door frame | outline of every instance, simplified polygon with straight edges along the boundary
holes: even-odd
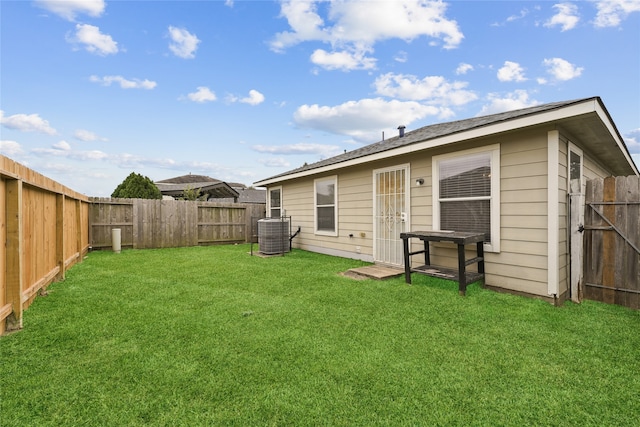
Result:
[[[567,146],[567,198],[568,208],[567,217],[569,268],[569,275],[568,279],[569,289],[569,298],[574,302],[578,303],[582,300],[583,262],[583,240],[585,200],[584,159],[584,154],[582,150],[572,143],[570,141]],[[579,189],[578,193],[572,192],[571,183],[571,156],[572,152],[580,157],[579,184]]]
[[[379,226],[377,211],[377,178],[380,173],[404,170],[404,210],[401,214],[402,232],[410,230],[411,206],[411,197],[410,193],[411,189],[410,182],[410,163],[381,168],[372,170],[372,181],[373,185],[372,194],[372,221],[373,237],[372,254],[375,263],[390,265],[399,267],[404,265],[404,259],[402,251],[402,241],[399,232],[396,240],[397,248],[399,248],[399,253],[398,257],[399,263],[391,263],[378,259],[379,251],[378,242]]]

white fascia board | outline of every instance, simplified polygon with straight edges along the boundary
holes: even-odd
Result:
[[[464,141],[538,125],[570,117],[582,115],[594,112],[598,103],[594,100],[587,100],[580,103],[564,107],[560,109],[537,113],[532,115],[508,120],[444,136],[421,142],[412,143],[408,145],[369,155],[345,161],[274,178],[256,182],[254,186],[264,186],[288,180],[295,179],[328,172],[338,169],[412,153]],[[605,123],[609,122],[608,117]],[[603,117],[607,117],[605,112]]]

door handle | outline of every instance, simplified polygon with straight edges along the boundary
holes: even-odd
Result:
[[[583,232],[585,229],[583,225],[584,224],[580,224],[578,227],[578,232],[583,233]]]

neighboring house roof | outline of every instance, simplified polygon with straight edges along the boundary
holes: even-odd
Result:
[[[237,190],[239,194],[237,202],[240,203],[266,204],[266,189],[242,188],[238,188]],[[229,200],[219,200],[222,202],[231,201]]]
[[[247,188],[246,185],[242,184],[243,183],[227,182],[232,188],[236,189],[240,189]]]
[[[327,172],[340,168],[455,143],[461,141],[548,123],[553,123],[583,143],[592,152],[601,159],[618,175],[638,174],[638,171],[623,140],[599,96],[582,99],[550,103],[522,109],[456,121],[431,125],[405,133],[403,137],[397,136],[365,146],[355,150],[311,164],[256,182],[255,186],[262,186],[300,177]]]
[[[163,195],[175,197],[182,197],[185,190],[189,190],[200,189],[202,193],[208,194],[209,198],[225,199],[230,199],[237,202],[239,198],[239,191],[246,187],[242,184],[238,183],[227,183],[217,179],[202,175],[195,175],[189,174],[154,182]]]
[[[158,181],[157,180],[156,184],[160,183],[181,184],[193,183],[214,182],[222,182],[221,180],[215,179],[207,176],[201,175],[195,175],[189,174],[185,175],[176,177]]]
[[[156,185],[163,195],[166,195],[176,197],[180,197],[184,195],[184,191],[198,189],[204,194],[208,194],[209,198],[231,198],[235,200],[239,197],[239,193],[224,182],[205,181],[203,182],[177,183],[173,183],[155,182]]]

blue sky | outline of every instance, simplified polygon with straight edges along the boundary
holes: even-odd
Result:
[[[381,139],[383,133],[396,136],[398,125],[406,125],[407,131],[431,124],[552,102],[600,95],[636,161],[640,166],[640,0],[558,2],[554,1],[330,1],[203,1],[1,0],[0,9],[0,153],[88,196],[108,196],[132,171],[159,180],[190,173],[247,184]]]

